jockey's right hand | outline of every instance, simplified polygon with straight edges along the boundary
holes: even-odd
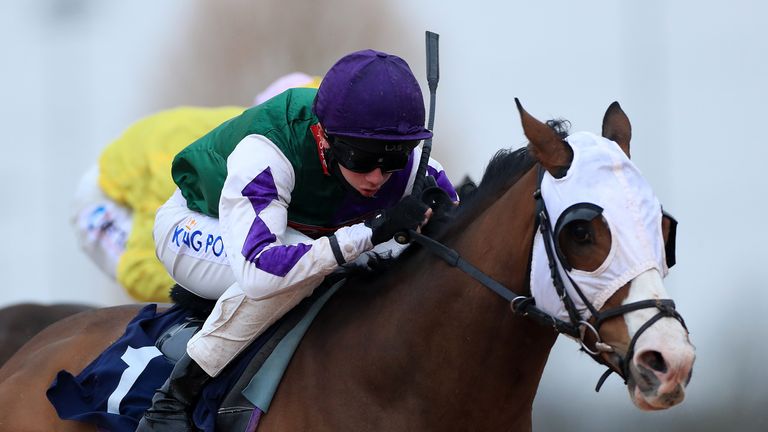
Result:
[[[365,223],[373,232],[371,239],[374,245],[382,243],[391,239],[396,233],[412,229],[416,230],[427,222],[431,213],[431,209],[418,198],[411,195],[406,197],[394,206],[381,212]]]

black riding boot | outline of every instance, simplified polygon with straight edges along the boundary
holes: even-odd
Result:
[[[207,374],[195,361],[186,354],[177,361],[168,379],[161,388],[157,390],[152,400],[152,405],[145,413],[135,431],[140,432],[160,431],[167,432],[192,432],[197,431],[191,420],[192,411],[204,384],[210,378]]]

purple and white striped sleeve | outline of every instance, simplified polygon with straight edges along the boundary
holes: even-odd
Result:
[[[435,178],[437,185],[447,193],[454,202],[459,202],[459,197],[454,187],[448,178],[441,164],[430,157],[427,169],[427,174]]]
[[[444,190],[455,203],[459,203],[459,198],[457,193],[451,182],[445,172],[441,164],[436,160],[430,157],[428,161],[427,174],[435,178],[438,187]],[[418,167],[418,163],[414,163],[412,166],[409,179],[404,192],[404,196],[410,194],[413,188]],[[413,159],[417,161],[421,159],[422,148],[418,147],[414,149]]]
[[[266,137],[259,135],[250,135],[242,140],[228,158],[227,165],[228,173],[224,185],[219,206],[220,222],[227,255],[239,285],[249,297],[258,298],[289,290],[305,290],[308,294],[330,273],[339,266],[327,236],[314,240],[287,228],[287,211],[295,181],[292,165],[277,147]],[[369,228],[360,224],[352,227],[342,228],[335,234],[340,249],[347,262],[372,247]]]

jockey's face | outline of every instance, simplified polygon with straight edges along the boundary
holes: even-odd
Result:
[[[339,164],[339,168],[346,181],[359,193],[363,196],[368,197],[373,197],[384,184],[388,181],[392,174],[393,173],[385,173],[378,167],[367,173],[360,173],[352,171]]]

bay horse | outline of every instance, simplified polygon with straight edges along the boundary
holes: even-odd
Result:
[[[0,308],[0,367],[4,364],[15,352],[35,335],[49,325],[71,315],[92,309],[92,306],[81,304],[70,304],[64,303],[47,305],[35,303],[19,303]]]
[[[550,351],[560,330],[575,338],[596,359],[624,377],[633,403],[642,410],[666,409],[683,401],[695,356],[685,327],[662,286],[668,263],[652,262],[631,275],[622,267],[626,256],[665,256],[663,242],[669,242],[669,223],[662,220],[660,204],[629,158],[630,122],[617,103],[611,104],[604,118],[603,137],[582,132],[564,138],[528,113],[517,103],[529,145],[517,151],[502,151],[492,160],[478,189],[456,211],[455,217],[436,238],[462,257],[449,264],[423,247],[411,247],[397,260],[395,268],[361,284],[352,280],[329,300],[311,326],[289,364],[269,410],[261,419],[258,431],[498,431],[530,431],[532,404]],[[65,319],[37,335],[0,370],[0,431],[94,431],[95,426],[59,420],[44,393],[61,368],[77,373],[114,341],[141,306],[133,305],[91,311]],[[564,226],[545,216],[557,215],[558,200],[567,202],[572,193],[587,204],[564,212]],[[612,200],[633,211],[627,221],[617,220]],[[551,275],[540,276],[541,257],[555,261]],[[558,187],[582,181],[582,187],[558,197]],[[501,286],[517,294],[503,298],[484,286]],[[473,264],[474,273],[453,266],[459,261]],[[641,195],[651,201],[621,201]],[[607,156],[614,163],[605,166],[597,160]],[[576,322],[567,320],[574,313]]]

